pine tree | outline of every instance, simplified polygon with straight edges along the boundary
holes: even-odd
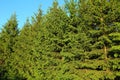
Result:
[[[18,28],[17,18],[16,20],[16,15],[15,14],[11,16],[10,20],[8,20],[8,22],[4,25],[1,33],[1,38],[0,36],[1,40],[1,43],[3,47],[3,49],[2,49],[4,53],[8,54],[7,53],[9,54],[13,52],[14,52],[13,49],[13,47],[15,43],[15,38],[18,34],[19,32],[17,26]]]
[[[46,16],[46,21],[47,19],[46,23],[46,27],[48,34],[47,32],[50,44],[49,42],[49,44],[51,51],[55,52],[59,52],[63,49],[62,48],[64,45],[62,42],[63,37],[65,33],[66,27],[66,23],[67,25],[66,21],[68,20],[67,17],[66,13],[58,6],[58,2],[56,1],[52,3],[54,4],[53,5],[50,9],[47,15]]]
[[[14,47],[15,53],[18,53],[16,54],[20,53],[22,55],[21,53],[24,53],[25,51],[29,51],[30,48],[29,48],[30,46],[28,45],[32,45],[28,43],[30,43],[32,38],[31,37],[31,32],[30,28],[31,30],[31,25],[28,19],[27,18],[26,22],[23,27],[21,31],[20,32],[19,36],[17,37],[17,41]],[[23,51],[24,52],[19,52],[19,51]],[[26,50],[24,49],[28,49],[29,50]]]
[[[41,8],[37,11],[30,22],[28,18],[19,33],[17,26],[16,14],[12,15],[10,19],[3,27],[2,31],[0,33],[0,79],[3,80],[27,80],[25,79],[32,80],[40,80],[38,79],[45,80],[74,80],[72,79],[79,80],[119,80],[120,78],[120,21],[120,0],[65,0],[65,4],[64,7],[60,7],[57,1],[55,0],[53,3],[52,7],[49,8],[47,13],[43,16]]]
[[[6,72],[10,70],[11,66],[10,63],[11,65],[11,61],[9,60],[12,55],[14,52],[14,46],[16,43],[16,37],[17,37],[19,33],[17,19],[16,18],[16,14],[13,14],[6,24],[4,25],[0,36],[0,47],[1,45],[0,51],[1,49],[0,56],[0,61],[2,61],[0,73],[1,74],[3,75],[2,78],[5,79],[3,78],[7,79],[6,75],[7,77],[8,75]]]
[[[119,18],[119,15],[115,15],[119,13],[119,10],[116,9],[119,9],[119,0],[118,2],[113,0],[108,1],[106,0],[100,0],[102,1],[96,0],[90,0],[85,2],[84,3],[84,4],[82,8],[80,8],[80,12],[82,13],[81,16],[82,18],[83,16],[82,20],[83,18],[84,25],[87,25],[85,26],[89,28],[86,29],[90,29],[87,31],[89,32],[88,35],[93,38],[92,43],[93,45],[94,43],[94,46],[100,49],[101,48],[103,48],[105,57],[107,60],[107,48],[109,48],[111,44],[111,40],[108,37],[108,36],[111,32],[113,30],[109,29],[113,27],[110,26],[114,24],[112,23],[119,21],[118,16]],[[115,5],[112,4],[117,4]]]
[[[42,62],[42,61],[38,59],[42,59],[42,48],[44,48],[41,43],[42,34],[41,34],[43,29],[42,20],[42,14],[40,10],[39,10],[37,14],[33,17],[32,16],[32,20],[33,18],[32,25],[27,18],[26,22],[23,27],[21,31],[20,32],[19,36],[17,37],[17,41],[14,47],[15,51],[12,56],[10,60],[12,60],[12,66],[13,64],[11,71],[11,72],[16,73],[19,75],[22,75],[22,78],[25,79],[34,79],[41,78],[42,80],[42,77],[40,77],[38,72],[36,71],[39,71],[38,68],[42,68],[43,63]]]
[[[90,47],[90,37],[89,39],[84,31],[86,30],[82,30],[81,22],[81,18],[80,20],[78,13],[79,15],[78,10],[78,1],[76,0],[69,0],[71,1],[65,0],[65,10],[68,16],[67,26],[66,31],[65,29],[66,34],[64,34],[64,41],[63,41],[65,45],[62,51],[62,55],[68,56],[71,57],[68,55],[72,55],[70,56],[74,58],[72,59],[77,59],[81,60],[79,59],[83,58],[83,54],[85,56],[85,54],[84,54],[86,51],[90,51],[91,50]]]
[[[36,46],[36,50],[40,53],[43,52],[44,47],[45,49],[44,44],[45,40],[46,42],[46,38],[47,32],[45,28],[46,22],[46,21],[45,17],[44,17],[41,9],[39,8],[37,13],[34,13],[36,14],[32,17],[32,21],[31,32],[32,35],[30,36],[32,36],[34,40],[32,41],[35,43],[32,43]]]

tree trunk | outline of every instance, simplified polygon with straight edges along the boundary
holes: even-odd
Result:
[[[105,60],[107,60],[107,47],[104,45],[103,49],[104,53]]]
[[[108,66],[107,53],[107,48],[104,44],[103,51],[104,49],[104,55],[105,61],[104,59],[106,67],[106,72],[110,71],[109,70]]]

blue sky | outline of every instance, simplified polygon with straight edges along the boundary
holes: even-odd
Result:
[[[51,8],[52,2],[55,0],[0,0],[0,28],[4,25],[13,13],[16,13],[19,26],[18,24],[19,29],[20,28],[22,27],[26,20],[26,18],[29,18],[34,15],[34,12],[35,14],[40,6],[41,6],[41,7],[43,11],[44,14],[50,6]],[[64,0],[58,0],[59,4],[59,5],[63,5],[64,4]]]

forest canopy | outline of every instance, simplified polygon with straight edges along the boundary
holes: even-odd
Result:
[[[3,27],[0,33],[0,80],[120,80],[120,0],[64,0],[65,2],[64,7],[59,6],[59,3],[55,0],[52,5],[49,9],[47,13],[43,15],[43,11],[39,8],[37,13],[31,17],[31,20],[26,18],[26,21],[22,29],[18,29],[18,23],[17,19],[16,14],[11,15],[10,19],[1,27]]]

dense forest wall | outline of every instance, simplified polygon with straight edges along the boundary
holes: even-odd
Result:
[[[58,2],[54,0],[53,4],[45,15],[42,14],[42,10],[40,8],[34,16],[32,16],[32,20],[26,19],[26,22],[20,31],[18,28],[18,22],[15,14],[13,14],[9,20],[4,25],[0,33],[0,79],[3,80],[120,80],[120,0],[65,0],[65,4],[64,7],[59,6]]]

